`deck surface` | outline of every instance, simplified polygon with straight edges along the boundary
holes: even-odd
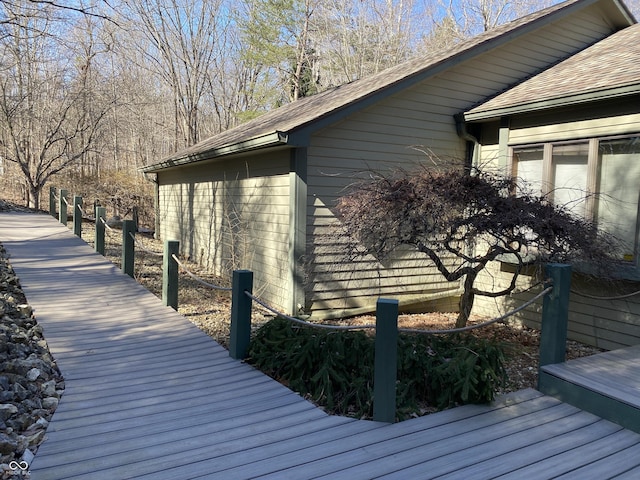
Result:
[[[640,345],[602,353],[590,357],[586,357],[559,364],[543,366],[543,371],[595,392],[602,394],[636,408],[640,408]]]
[[[66,390],[48,428],[47,437],[30,466],[32,480],[57,479],[237,479],[252,478],[295,479],[326,478],[354,479],[389,478],[413,479],[440,478],[457,479],[640,478],[640,435],[531,389],[503,397],[491,405],[470,405],[392,425],[329,416],[286,388],[240,361],[232,360],[221,346],[124,274],[50,216],[0,212],[0,236],[66,382]]]

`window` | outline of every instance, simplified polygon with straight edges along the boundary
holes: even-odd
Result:
[[[512,148],[513,174],[528,186],[548,196],[555,204],[563,206],[578,215],[595,220],[600,228],[622,240],[626,246],[622,260],[639,267],[640,233],[640,136],[604,138],[567,143],[550,143]]]
[[[588,171],[588,144],[583,143],[567,145],[552,146],[552,158],[550,186],[552,186],[551,198],[555,204],[563,206],[577,215],[585,216],[587,212],[587,192],[594,190],[589,186]]]
[[[597,199],[597,204],[595,210],[598,223],[604,230],[623,240],[627,249],[624,255],[627,261],[637,261],[639,252],[640,178],[640,137],[632,137],[627,139],[605,140],[599,142],[597,163],[598,173],[598,180],[597,191],[603,193]]]

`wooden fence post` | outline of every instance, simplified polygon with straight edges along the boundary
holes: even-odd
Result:
[[[74,196],[73,207],[73,226],[74,234],[81,238],[82,235],[82,214],[81,207],[82,209],[83,200],[81,196]]]
[[[59,190],[59,222],[63,224],[63,225],[67,225],[68,216],[67,213],[67,205],[66,198],[68,191],[63,189]]]
[[[56,189],[54,186],[50,186],[49,193],[49,212],[51,216],[56,217]]]
[[[544,297],[540,341],[540,366],[564,362],[566,353],[567,328],[569,305],[569,299],[571,283],[571,266],[560,264],[548,264],[545,268],[545,278],[552,282],[553,290]]]
[[[106,207],[96,206],[95,209],[95,250],[99,253],[104,256],[105,254],[105,224],[101,220],[102,218],[106,223]]]
[[[245,294],[245,292],[252,293],[253,275],[253,271],[243,270],[237,270],[233,272],[232,287],[231,324],[229,348],[229,355],[235,359],[244,359],[247,353],[250,339],[251,327],[251,321],[252,299]]]
[[[162,300],[164,305],[172,307],[174,310],[178,310],[178,264],[172,255],[178,255],[179,249],[179,241],[165,241],[163,259],[163,273],[162,296]]]
[[[123,231],[122,248],[122,269],[128,276],[134,277],[134,267],[135,251],[134,247],[135,243],[133,235],[135,235],[135,222],[131,220],[123,220],[122,231]]]
[[[396,416],[396,383],[397,377],[398,315],[398,300],[380,299],[377,302],[374,374],[373,420],[394,424]]]

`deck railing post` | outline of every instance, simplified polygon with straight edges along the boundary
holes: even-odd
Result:
[[[395,422],[396,414],[396,391],[397,369],[398,319],[398,301],[389,299],[379,299],[377,303],[375,348],[374,377],[373,420],[390,423]]]
[[[54,186],[50,186],[49,191],[49,212],[51,216],[56,217],[56,189]]]
[[[252,293],[253,275],[253,271],[243,270],[237,270],[233,272],[232,287],[231,324],[230,331],[229,354],[233,359],[244,359],[247,353],[250,339],[251,327],[251,321],[252,299],[245,294],[245,292]]]
[[[134,276],[134,261],[135,251],[134,246],[135,244],[133,235],[135,235],[135,222],[132,220],[123,220],[122,229],[123,233],[122,246],[122,270],[128,275],[132,277]]]
[[[81,196],[74,196],[73,207],[73,228],[75,236],[82,237],[82,213],[81,209],[83,204],[83,200]]]
[[[174,310],[178,310],[178,265],[173,256],[179,254],[179,241],[167,240],[164,245],[163,262],[163,273],[162,296],[162,300],[164,305],[172,307]]]
[[[566,354],[567,329],[571,280],[571,266],[562,264],[548,264],[545,269],[545,276],[553,286],[553,290],[544,296],[540,340],[540,366],[564,362]]]
[[[95,250],[99,253],[104,256],[105,254],[105,225],[102,220],[106,221],[106,207],[96,206],[95,209]]]
[[[66,198],[69,191],[62,189],[59,192],[59,222],[63,224],[63,225],[67,225],[68,218],[67,211],[67,205]]]

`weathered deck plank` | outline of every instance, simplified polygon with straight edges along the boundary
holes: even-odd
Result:
[[[325,458],[262,478],[300,478],[306,470],[314,472],[314,478],[331,478],[339,474],[351,479],[367,479],[400,471],[404,478],[422,478],[411,473],[412,470],[422,470],[416,464],[426,464],[425,468],[431,473],[443,461],[449,465],[448,456],[460,450],[466,450],[470,446],[483,446],[486,442],[533,428],[536,424],[557,421],[577,412],[575,408],[565,404],[558,404],[554,407],[544,409],[537,413],[524,413],[536,406],[528,405],[517,408],[510,407],[446,425],[440,428],[431,428],[426,435],[424,430],[397,438],[366,439],[367,445],[356,445],[352,448],[332,456],[329,461]],[[366,450],[356,448],[366,446]],[[464,437],[464,442],[459,441]]]
[[[640,364],[638,360],[640,356],[640,345],[610,352],[606,352],[590,357],[582,358],[559,364],[544,366],[543,370],[559,378],[568,379],[577,384],[594,391],[605,394],[634,406],[640,407]]]
[[[227,351],[97,254],[49,216],[0,213],[0,240],[12,255],[12,262],[68,385],[47,432],[47,437],[31,466],[32,479],[134,479],[347,478],[462,478],[466,479],[505,478],[603,478],[626,474],[640,467],[640,435],[533,390],[514,393],[490,405],[471,405],[392,425],[329,416],[293,392],[245,364],[229,358]],[[590,371],[597,377],[617,365],[632,365],[631,354],[616,353]]]

